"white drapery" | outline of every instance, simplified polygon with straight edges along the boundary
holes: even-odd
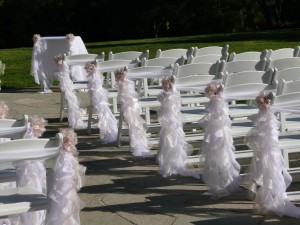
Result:
[[[286,192],[292,181],[292,178],[288,172],[284,165],[284,161],[278,139],[279,135],[279,123],[270,104],[272,96],[270,93],[262,93],[256,98],[256,102],[259,109],[259,113],[251,117],[251,119],[255,125],[245,137],[245,142],[253,151],[253,157],[245,178],[246,187],[254,194],[254,209],[257,213],[266,214],[272,212],[280,216],[300,217],[300,209],[290,202]],[[277,110],[284,111],[289,111],[289,106],[285,104],[285,108],[277,107]]]
[[[57,55],[54,59],[54,60],[58,66],[59,71],[57,74],[60,84],[61,91],[64,92],[64,98],[66,99],[68,106],[68,123],[71,128],[82,129],[82,128],[86,128],[86,122],[85,124],[82,118],[83,118],[83,113],[80,108],[79,105],[78,99],[73,89],[73,83],[71,79],[70,78],[70,73],[69,69],[67,65],[63,60],[63,56],[61,55]]]
[[[135,86],[134,81],[127,79],[126,71],[122,69],[116,72],[117,76],[118,84],[118,100],[121,104],[121,110],[123,114],[125,122],[127,123],[129,127],[130,145],[131,151],[134,156],[140,156],[145,157],[149,156],[149,153],[152,146],[149,141],[149,137],[146,132],[146,124],[145,120],[141,116],[142,110],[139,104],[138,94],[135,90]]]
[[[116,118],[111,111],[108,101],[108,96],[109,94],[107,90],[103,88],[103,76],[97,71],[96,66],[94,62],[86,64],[85,68],[88,74],[88,87],[91,94],[93,108],[96,112],[98,117],[98,127],[100,131],[101,138],[105,144],[106,143],[115,142],[117,139],[117,135],[118,131]]]
[[[222,92],[222,86],[217,82],[213,82],[209,84],[205,90],[206,95],[210,100],[206,107],[207,113],[203,120],[203,125],[205,129],[205,133],[201,148],[201,157],[204,162],[202,176],[204,181],[208,186],[208,190],[207,194],[212,195],[213,198],[217,198],[229,195],[237,189],[239,184],[240,178],[239,171],[240,173],[240,166],[235,159],[235,148],[233,144],[233,139],[230,132],[231,122],[228,112],[228,106]]]
[[[85,175],[86,167],[79,164],[77,156],[78,155],[77,150],[75,146],[77,143],[77,136],[73,129],[67,128],[60,131],[63,135],[63,144],[60,155],[58,157],[53,168],[53,176],[51,188],[49,191],[49,198],[51,199],[50,208],[47,214],[46,221],[46,225],[60,224],[69,225],[80,225],[80,211],[84,205],[77,193],[83,185]]]
[[[189,147],[188,143],[185,140],[185,134],[183,129],[183,125],[180,111],[181,105],[180,95],[178,91],[174,90],[173,83],[174,80],[173,77],[164,77],[162,81],[163,90],[158,97],[161,104],[158,119],[161,125],[159,145],[159,150],[157,158],[159,164],[159,168],[158,172],[164,177],[179,174],[183,176],[192,176],[197,179],[201,179],[199,173],[195,172],[188,168],[185,162],[187,158],[187,154]]]

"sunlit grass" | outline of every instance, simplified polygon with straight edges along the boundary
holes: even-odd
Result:
[[[89,43],[85,43],[89,53],[94,53],[98,54],[104,52],[107,58],[109,51],[117,52],[133,50],[136,51],[144,51],[148,49],[150,53],[150,58],[155,57],[156,51],[158,49],[182,48],[214,46],[223,46],[228,43],[229,47],[229,52],[234,52],[238,53],[248,51],[262,51],[266,49],[272,49],[274,50],[282,48],[293,47],[300,45],[300,29],[296,29],[292,30],[283,30],[259,32],[247,33],[222,34],[191,36],[166,38],[148,39],[131,40]],[[2,83],[2,88],[15,88],[36,87],[33,78],[30,74],[32,51],[32,46],[28,47],[13,49],[0,49],[0,60],[6,64],[5,74],[1,77]]]

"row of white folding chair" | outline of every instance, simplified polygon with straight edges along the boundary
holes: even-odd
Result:
[[[280,146],[282,150],[284,157],[286,167],[290,168],[289,160],[291,159],[290,155],[294,155],[297,153],[296,157],[298,157],[300,153],[299,149],[300,145],[300,121],[294,121],[294,126],[297,126],[299,128],[294,130],[299,132],[293,133],[284,131],[280,133]],[[274,96],[272,102],[272,106],[276,106],[278,104],[288,101],[299,101],[300,89],[300,80],[294,81],[285,82],[284,80],[280,80],[279,85],[280,89],[277,94],[273,94]],[[238,121],[238,123],[232,123],[231,132],[233,138],[242,137],[247,134],[247,133],[251,128],[254,124],[247,122],[242,122]],[[252,155],[252,150],[251,149],[247,150],[240,150],[235,152],[236,158],[240,160],[251,159]],[[195,163],[198,165],[203,163],[199,161],[199,157],[197,156],[192,156],[187,159],[186,163]],[[243,85],[240,87],[244,92],[248,85]],[[257,110],[248,113],[255,113],[259,110]],[[238,86],[234,85],[233,87],[235,90]],[[232,74],[232,75],[236,77],[236,74]],[[298,168],[298,174],[300,171]],[[235,83],[236,79],[233,80]],[[252,89],[253,91],[252,87],[248,86]],[[291,131],[290,129],[286,131]],[[256,84],[257,86],[260,84]],[[244,123],[244,125],[240,125]]]
[[[250,51],[238,53],[232,52],[230,53],[228,58],[228,62],[234,61],[249,60],[260,60],[264,58],[271,60],[275,60],[284,58],[299,57],[300,47],[298,46],[294,47],[296,48],[283,48],[275,50],[270,49],[266,49],[260,52],[261,51]]]
[[[299,57],[300,55],[300,46],[297,46],[293,48],[281,48],[276,50],[268,49],[268,53],[267,58],[271,60],[274,60],[286,58]]]
[[[194,47],[193,57],[203,56],[204,55],[219,55],[221,60],[223,60],[227,61],[229,54],[228,49],[229,51],[229,45],[227,44],[222,47],[220,46],[210,46],[198,48],[199,47]]]
[[[250,60],[254,60],[258,61],[264,59],[264,58],[268,58],[268,50],[265,50],[261,52],[257,51],[251,51],[243,52],[239,53],[231,52],[228,59],[228,62],[237,61]]]
[[[221,73],[226,71],[228,73],[234,73],[244,71],[265,71],[269,68],[266,67],[267,63],[267,59],[265,58],[258,60],[244,60],[227,62],[223,60],[220,63],[219,72]]]
[[[291,57],[289,58],[283,58],[275,60],[268,59],[266,65],[266,69],[273,68],[277,68],[275,69],[280,70],[295,67],[300,67],[300,57]]]
[[[231,74],[226,74],[224,75],[230,77],[223,80],[224,92],[229,95],[233,93],[238,94],[239,92],[258,93],[263,90],[270,86],[262,81],[271,79],[272,74],[261,71],[243,71],[243,72]],[[205,116],[206,112],[205,108],[202,104],[202,106],[190,107],[185,107],[181,110],[183,121],[186,125],[190,124],[194,124],[193,128],[199,128],[199,121]],[[233,118],[241,117],[245,117],[257,112],[257,109],[248,105],[229,105],[229,115]],[[175,89],[177,89],[177,80],[180,80],[180,84],[183,83],[186,85],[180,85],[182,90],[188,90],[198,87],[193,85],[198,82],[195,81],[201,76],[193,75],[182,78],[175,78]],[[236,137],[242,137],[251,127],[249,126],[250,122],[248,120],[246,124],[245,121],[236,120],[238,121],[233,124],[234,129],[232,129],[232,135]],[[195,103],[204,103],[210,100],[206,97],[198,97],[191,98],[181,98],[182,104]],[[197,135],[186,136],[186,140],[188,141],[203,140],[203,134],[195,134]],[[150,141],[154,144],[158,144],[158,140],[154,138]],[[211,82],[211,78],[208,78],[207,83]],[[201,85],[202,89],[204,87]],[[188,81],[191,80],[192,82]]]
[[[63,137],[61,133],[58,133],[55,138],[22,139],[8,141],[0,143],[0,152],[1,156],[0,165],[1,170],[5,171],[6,170],[10,171],[18,165],[30,160],[43,160],[55,158],[60,152],[63,141]],[[47,210],[50,205],[50,199],[47,195],[39,193],[35,188],[29,186],[23,187],[11,188],[0,191],[0,201],[1,203],[0,218],[6,218],[18,214],[24,213],[31,211]],[[10,182],[14,180],[6,178],[0,182]],[[51,188],[47,186],[48,190]]]
[[[194,47],[192,47],[188,49],[180,48],[176,48],[163,50],[159,49],[156,52],[155,58],[171,57],[175,58],[179,58],[183,57],[184,59],[185,60],[189,58],[193,53],[194,51]]]
[[[130,60],[124,60],[118,59],[114,60],[100,61],[97,60],[97,55],[93,54],[86,54],[88,55],[65,56],[64,60],[67,66],[85,66],[86,63],[96,61],[97,67],[100,71],[100,73],[108,73],[113,72],[121,68],[128,67],[134,67],[139,65],[139,62],[134,61]],[[91,103],[90,94],[88,93],[90,101],[85,103],[84,107],[87,107],[87,116],[82,119],[87,119],[88,127],[88,132],[91,132],[92,116],[93,118],[92,109],[93,107]],[[115,88],[109,90],[109,98],[112,99],[112,109],[115,114],[119,113],[118,112],[117,101],[117,93]],[[88,80],[83,81],[73,81],[73,89],[76,90],[80,89],[84,89],[88,90]],[[61,102],[61,110],[60,117],[62,121],[63,116],[63,112],[66,108],[64,105],[64,94],[62,91]],[[71,73],[70,76],[71,78]]]
[[[175,64],[182,65],[185,63],[185,58],[182,56],[178,57],[165,57],[155,58],[149,59],[143,58],[141,63],[141,67],[165,67],[163,68],[173,67]],[[144,97],[153,96],[151,97],[156,96],[160,93],[162,89],[160,83],[160,78],[155,77],[155,78],[150,77],[152,76],[147,76],[149,77],[143,79],[138,88],[139,88],[139,93]]]
[[[22,119],[0,119],[0,138],[20,139],[21,139],[24,137],[27,130],[28,122],[28,115],[24,115]]]

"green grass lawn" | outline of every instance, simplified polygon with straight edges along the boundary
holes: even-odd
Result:
[[[89,53],[94,53],[98,54],[104,52],[107,57],[109,51],[117,52],[126,51],[144,51],[148,49],[150,53],[150,58],[154,57],[157,49],[186,48],[194,47],[219,46],[229,45],[229,52],[234,52],[239,53],[247,51],[262,51],[266,49],[272,49],[274,50],[282,48],[293,47],[300,45],[300,29],[295,29],[291,30],[284,30],[244,33],[222,34],[191,36],[167,38],[129,40],[105,42],[85,43]],[[9,88],[16,88],[37,87],[30,73],[31,60],[32,54],[32,47],[23,47],[25,48],[5,49],[0,49],[0,60],[6,64],[5,74],[1,77],[2,83],[2,89]]]

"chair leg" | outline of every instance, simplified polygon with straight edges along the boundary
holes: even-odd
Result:
[[[64,121],[63,120],[63,116],[64,106],[64,94],[65,93],[61,92],[60,103],[60,122]]]
[[[117,142],[117,146],[120,147],[121,147],[121,140],[122,134],[123,118],[123,114],[122,110],[121,110],[119,118],[118,131]]]
[[[91,104],[89,107],[88,105],[88,118],[87,129],[87,133],[90,134],[91,134],[91,130],[92,116],[92,108],[93,108]]]

